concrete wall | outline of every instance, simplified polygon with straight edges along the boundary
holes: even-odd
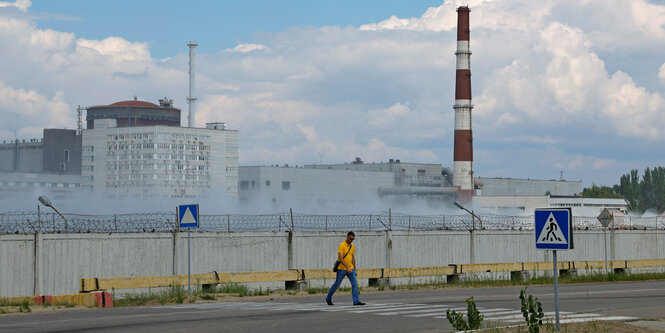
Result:
[[[36,173],[42,172],[44,143],[40,141],[34,142],[24,142],[14,143],[0,144],[0,171],[5,172],[13,172]]]
[[[0,297],[24,296],[35,294],[65,294],[78,292],[81,278],[149,276],[187,274],[187,233],[135,233],[131,234],[68,234],[0,235]],[[535,250],[533,231],[478,231],[474,232],[442,231],[370,231],[356,233],[356,260],[359,268],[442,266],[452,264],[551,261],[551,252]],[[248,232],[244,233],[191,233],[191,273],[226,272],[277,271],[291,269],[329,269],[336,258],[337,245],[347,236],[342,232]],[[665,230],[619,230],[607,233],[608,260],[665,259]],[[603,260],[603,231],[575,231],[575,250],[559,251],[559,260]]]
[[[35,251],[34,244],[35,235],[2,235],[0,238],[0,296],[4,297],[33,295],[34,277],[34,255]]]

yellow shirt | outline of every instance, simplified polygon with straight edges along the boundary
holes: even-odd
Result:
[[[338,249],[338,253],[341,253],[341,256],[344,257],[343,262],[349,270],[350,269],[354,269],[354,267],[352,262],[353,254],[354,256],[356,250],[355,246],[347,244],[347,243],[348,242],[344,241],[339,245]],[[341,270],[346,270],[346,268],[340,263],[339,267],[337,267]],[[350,246],[351,248],[349,252],[349,250]],[[346,255],[346,257],[343,256]]]

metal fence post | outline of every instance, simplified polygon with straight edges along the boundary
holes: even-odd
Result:
[[[294,229],[294,221],[292,208],[290,208],[290,212],[291,226],[291,231],[295,230]]]
[[[325,230],[327,233],[328,229],[328,217],[329,216],[325,215]]]
[[[371,231],[371,227],[372,215],[369,215],[369,229],[367,230]]]
[[[389,230],[392,230],[392,219],[391,208],[389,208]]]
[[[230,214],[227,214],[227,232],[231,233],[230,232]]]

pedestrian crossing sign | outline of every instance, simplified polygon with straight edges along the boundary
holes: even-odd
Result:
[[[556,250],[564,250],[573,249],[573,239],[572,216],[572,212],[570,208],[545,208],[545,209],[535,209],[535,237],[537,249]]]
[[[189,205],[179,205],[177,211],[179,226],[181,228],[187,228],[198,227],[199,208],[199,204],[191,204]]]

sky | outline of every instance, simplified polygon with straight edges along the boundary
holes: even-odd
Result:
[[[240,132],[240,165],[343,163],[360,157],[367,163],[400,159],[407,162],[438,163],[452,168],[454,121],[454,94],[456,31],[456,7],[468,4],[471,9],[471,55],[475,176],[544,179],[582,180],[583,186],[616,184],[629,170],[665,165],[665,1],[581,0],[347,1],[190,1],[186,2],[81,0],[39,1],[0,1],[0,140],[41,138],[43,127],[76,128],[76,106],[104,105],[136,97],[154,103],[166,96],[173,99],[175,106],[187,111],[188,75],[188,40],[197,41],[197,103],[196,126],[203,127],[206,122],[221,121]]]

